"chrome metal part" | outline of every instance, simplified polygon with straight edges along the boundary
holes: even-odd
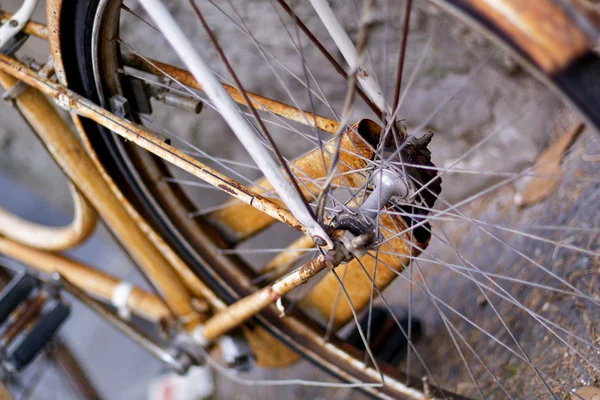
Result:
[[[251,350],[246,340],[241,332],[235,331],[230,334],[222,336],[218,340],[223,360],[228,367],[237,371],[238,372],[247,372],[251,370],[254,364],[254,358]]]
[[[167,105],[178,108],[184,111],[196,114],[198,114],[202,111],[203,107],[203,103],[192,97],[178,94],[167,89],[153,96],[157,100]]]
[[[156,76],[148,77],[143,77],[133,72],[120,70],[130,85],[133,96],[132,107],[138,112],[142,114],[152,114],[152,108],[150,100],[152,98],[167,105],[181,109],[183,111],[198,114],[202,111],[203,105],[202,101],[190,95],[180,94],[170,86],[171,80],[161,78]]]
[[[388,169],[376,170],[372,177],[372,181],[375,187],[369,196],[360,207],[362,214],[371,219],[376,219],[380,211],[385,205],[389,201],[394,197],[401,198],[407,198],[410,193],[409,187],[406,181],[402,175]]]
[[[28,86],[22,81],[18,81],[14,86],[4,92],[1,96],[3,101],[12,106],[14,101],[19,97]]]
[[[21,32],[16,32],[16,34],[8,38],[4,42],[0,42],[0,53],[9,56],[11,56],[19,50],[29,37]],[[28,87],[22,81],[18,81],[14,86],[2,93],[1,97],[4,102],[13,107],[14,100]],[[2,30],[0,27],[0,34]],[[7,25],[14,20],[12,20]]]
[[[54,74],[54,68],[51,57],[50,57],[47,63],[43,65],[31,58],[26,58],[22,61],[31,68],[37,71],[39,75],[47,79],[51,78]],[[28,85],[23,82],[19,80],[14,86],[7,90],[1,95],[2,99],[11,106],[13,106],[15,100],[27,89]],[[18,37],[14,37],[10,40],[16,39]],[[12,52],[16,51],[16,50],[9,52],[8,56]],[[17,46],[19,47],[23,44],[22,43]],[[26,35],[23,39],[27,39]],[[22,40],[23,43],[26,40]]]
[[[413,186],[408,183],[402,173],[386,169],[380,169],[375,171],[370,178],[371,183],[374,187],[359,209],[352,210],[337,208],[332,219],[332,227],[336,230],[345,230],[344,234],[339,238],[345,249],[357,258],[363,256],[368,249],[376,245],[382,238],[381,233],[376,230],[377,222],[380,211],[390,200],[401,201],[408,198],[413,191]]]

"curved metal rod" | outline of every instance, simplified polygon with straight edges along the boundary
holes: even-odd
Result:
[[[0,207],[0,234],[6,237],[26,245],[40,249],[55,251],[65,250],[73,247],[81,243],[88,238],[96,226],[97,216],[95,211],[74,185],[69,182],[70,189],[74,207],[74,216],[70,224],[62,227],[52,227],[31,222],[15,215]],[[31,117],[43,122],[46,118],[45,111],[31,102],[17,102],[14,103],[20,113],[25,113]],[[8,91],[16,85],[14,78],[0,72],[0,85]],[[41,130],[54,129],[50,124],[37,124]],[[37,133],[43,135],[41,131]]]
[[[169,264],[159,249],[148,239],[147,235],[123,206],[118,196],[113,193],[94,163],[70,128],[43,94],[31,87],[27,87],[16,99],[17,104],[32,127],[39,135],[50,154],[66,174],[91,203],[121,243],[128,248],[129,253],[148,279],[157,289],[169,307],[185,326],[194,327],[199,321],[200,316],[193,308],[191,302],[191,294],[171,268],[166,268]],[[35,81],[41,84],[40,88],[48,90],[56,85],[51,80],[41,77],[21,64],[17,63],[23,82],[35,83],[27,79],[27,72],[37,76]],[[62,88],[50,95],[62,106],[75,106],[77,101],[68,97],[74,93]],[[0,80],[4,86],[13,87],[18,80],[8,74],[1,71]],[[0,69],[14,63],[13,59],[0,54]],[[86,100],[87,110],[99,108]]]
[[[97,219],[97,215],[95,211],[77,189],[69,182],[69,186],[74,204],[74,216],[72,220],[68,225],[60,227],[53,227],[31,222],[11,213],[0,207],[0,235],[4,236],[18,242],[34,248],[52,251],[60,251],[75,247],[87,239],[94,230]]]

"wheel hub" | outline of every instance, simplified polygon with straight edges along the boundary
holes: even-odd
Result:
[[[400,213],[409,228],[414,226],[413,235],[420,243],[427,243],[430,236],[430,225],[425,220],[441,191],[441,180],[431,160],[431,153],[428,146],[433,137],[433,133],[429,132],[418,138],[410,135],[399,144],[391,135],[379,142],[384,152],[384,160],[370,172],[365,198],[360,207],[337,207],[332,213],[330,228],[335,231],[345,231],[341,240],[349,251],[357,255],[364,254],[367,250],[377,248],[381,243],[383,238],[378,228],[378,219],[382,209]]]

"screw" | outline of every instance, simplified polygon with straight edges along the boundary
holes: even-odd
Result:
[[[17,27],[19,23],[17,22],[19,21],[12,19],[14,20],[10,20],[9,22],[9,26],[13,27]]]
[[[325,245],[326,243],[326,241],[322,238],[318,236],[313,236],[312,238],[315,244],[320,247]]]

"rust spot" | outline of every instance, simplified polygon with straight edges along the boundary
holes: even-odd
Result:
[[[232,195],[232,196],[236,196],[237,195],[236,191],[229,186],[225,184],[219,184],[218,187],[224,191]]]
[[[299,273],[304,283],[307,280],[318,273],[326,267],[328,263],[324,256],[320,256],[309,262],[305,264],[299,269]]]
[[[363,68],[359,68],[357,72],[358,77],[361,79],[365,79],[369,77],[369,75]]]
[[[271,285],[267,288],[269,296],[272,301],[277,301],[280,297],[281,299],[281,295],[274,291]]]

